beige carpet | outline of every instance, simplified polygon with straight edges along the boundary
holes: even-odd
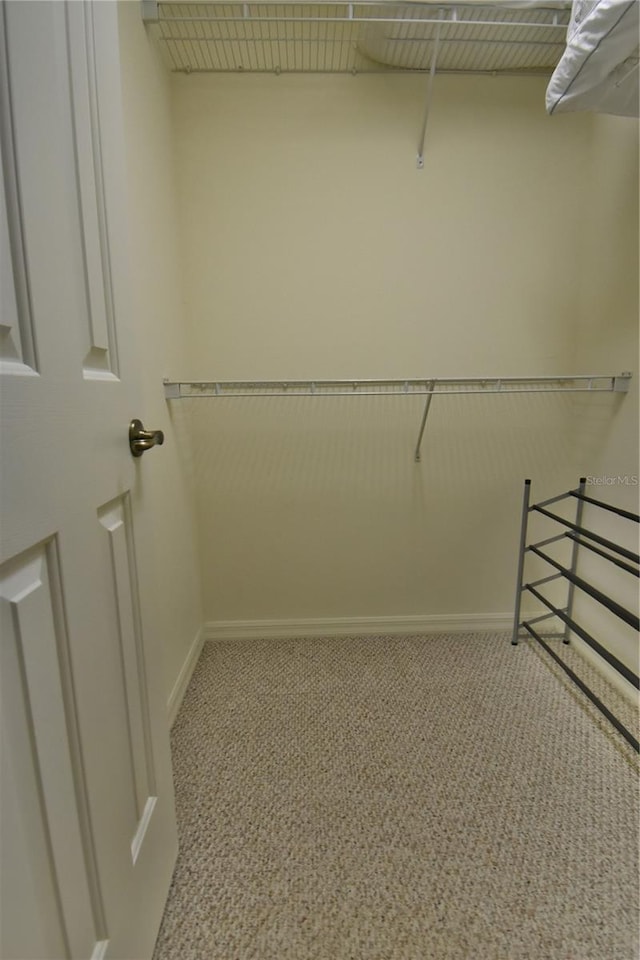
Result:
[[[636,755],[560,678],[531,640],[514,649],[502,635],[223,642],[205,645],[172,736],[181,848],[154,960],[636,960],[638,953],[638,800]]]

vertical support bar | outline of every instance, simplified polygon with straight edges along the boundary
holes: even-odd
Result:
[[[158,0],[141,0],[141,11],[143,23],[157,23],[159,18],[158,9]]]
[[[421,458],[421,454],[420,450],[429,411],[433,396],[433,392],[436,381],[432,380],[429,385],[429,392],[426,399],[424,410],[415,451],[415,462],[420,462]]]
[[[576,575],[579,550],[579,542],[575,539],[573,543],[570,570],[572,575]],[[566,612],[568,617],[572,619],[573,613],[573,606],[575,586],[570,580],[569,585]],[[575,522],[576,526],[582,526],[582,517],[584,505],[584,501],[578,498],[577,503]],[[563,639],[563,644],[569,644],[570,640],[570,628],[567,623],[564,630]],[[579,483],[579,493],[584,494],[586,483],[586,478],[581,477]]]
[[[621,392],[626,393],[629,389],[630,382],[632,375],[629,371],[624,371],[620,375],[613,377],[613,392]]]
[[[434,78],[436,72],[437,58],[439,49],[441,25],[437,24],[433,45],[424,114],[420,135],[418,142],[417,165],[418,169],[424,169],[424,144],[428,119],[433,93]]]
[[[525,479],[524,486],[518,562],[514,620],[511,644],[517,646],[519,628],[523,575],[524,567],[530,495],[531,479]]]
[[[164,382],[165,400],[178,399],[181,397],[180,384],[178,383],[173,383],[166,380],[162,382]]]

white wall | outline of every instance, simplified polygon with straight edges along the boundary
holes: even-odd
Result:
[[[181,454],[182,431],[176,429],[164,398],[162,380],[176,363],[184,362],[185,350],[178,247],[176,240],[174,182],[169,90],[170,78],[156,58],[143,27],[138,3],[120,3],[119,18],[127,148],[128,199],[131,233],[133,304],[139,336],[139,347],[145,360],[140,371],[142,406],[131,415],[140,417],[148,428],[165,430],[165,445],[144,456],[140,467],[141,489],[137,510],[146,514],[146,524],[153,529],[153,551],[139,559],[154,592],[150,643],[162,655],[166,697],[168,701],[202,622],[199,566],[195,542],[192,486],[187,470],[188,462]]]
[[[414,168],[425,83],[420,77],[265,77],[247,76],[174,76],[173,108],[189,352],[182,368],[176,358],[170,376],[202,379],[523,375],[583,372],[575,338],[583,322],[580,280],[590,269],[584,259],[585,197],[591,184],[592,118],[580,115],[551,119],[544,114],[544,81],[536,79],[438,78],[427,136],[425,170]],[[522,479],[532,477],[538,499],[574,484],[585,415],[569,397],[436,398],[420,466],[411,459],[422,407],[415,399],[189,401],[181,405],[192,432],[206,621],[497,614],[512,609]],[[615,415],[617,401],[611,396],[594,400],[605,433]],[[603,373],[621,366],[616,355],[587,358]]]

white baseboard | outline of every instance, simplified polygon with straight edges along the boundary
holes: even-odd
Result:
[[[171,727],[175,720],[193,672],[202,650],[205,638],[205,631],[202,626],[198,631],[189,649],[167,702],[167,711],[169,726]]]
[[[378,617],[320,618],[301,619],[208,621],[203,626],[204,640],[224,640],[328,637],[391,634],[397,635],[414,634],[493,632],[506,632],[512,629],[514,613]]]

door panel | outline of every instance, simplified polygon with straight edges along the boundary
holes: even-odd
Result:
[[[20,212],[21,195],[13,130],[14,117],[12,109],[7,40],[4,16],[0,16],[0,168],[3,172],[3,182],[7,184],[7,189],[0,191],[0,369],[5,373],[27,373],[35,371],[36,367],[33,321],[31,310],[28,274]]]
[[[16,960],[31,960],[36,957],[49,957],[53,960],[70,957],[57,890],[57,884],[48,843],[44,809],[39,802],[38,783],[34,770],[23,770],[21,783],[15,773],[9,754],[10,749],[21,751],[28,749],[28,741],[9,744],[3,728],[0,770],[3,783],[0,813],[0,827],[3,836],[2,856],[12,864],[11,876],[4,870],[0,886],[3,908],[1,934],[2,956]]]
[[[99,521],[104,530],[108,554],[104,559],[105,596],[112,596],[110,616],[112,621],[111,635],[117,636],[122,674],[123,706],[122,715],[127,718],[128,750],[131,769],[131,790],[134,814],[132,820],[131,843],[134,862],[143,839],[155,802],[155,779],[149,729],[148,703],[145,696],[146,674],[141,636],[137,580],[129,504],[127,498],[119,498],[98,511]]]
[[[3,759],[6,766],[3,787],[10,786],[10,810],[17,803],[21,812],[21,830],[16,834],[5,821],[2,838],[10,843],[11,861],[20,865],[19,899],[10,910],[4,895],[8,894],[10,904],[17,898],[12,879],[5,876],[2,890],[4,957],[29,956],[22,952],[32,938],[49,940],[57,956],[91,956],[101,935],[95,913],[100,913],[97,877],[88,873],[95,865],[86,815],[86,788],[83,781],[68,639],[64,617],[64,597],[58,569],[55,539],[3,564],[0,570],[0,603],[2,610],[0,660],[2,691]],[[3,858],[8,853],[3,843]]]
[[[67,8],[67,25],[70,51],[71,101],[76,139],[75,155],[82,230],[85,276],[88,303],[86,340],[87,350],[83,365],[83,374],[87,379],[118,376],[116,330],[111,269],[107,231],[107,216],[99,119],[95,50],[93,41],[94,29],[93,5],[77,3]]]
[[[24,272],[24,264],[20,255],[21,238],[16,233],[14,219],[14,229],[10,232],[9,219],[4,189],[0,194],[0,269],[2,273],[0,280],[0,361],[5,372],[24,373],[34,371],[34,358],[33,339],[28,299],[28,289]],[[15,255],[12,249],[12,233],[16,247]],[[0,168],[3,162],[2,152],[0,148]]]
[[[3,458],[0,467],[0,575],[3,762],[0,882],[4,896],[0,956],[14,958],[98,957],[143,960],[151,955],[177,850],[167,727],[159,664],[149,647],[135,546],[147,533],[133,505],[142,503],[144,472],[162,467],[160,450],[134,462],[128,447],[128,421],[145,413],[138,405],[133,323],[129,311],[125,179],[116,3],[10,2],[0,3],[0,141],[2,149],[0,371]]]

